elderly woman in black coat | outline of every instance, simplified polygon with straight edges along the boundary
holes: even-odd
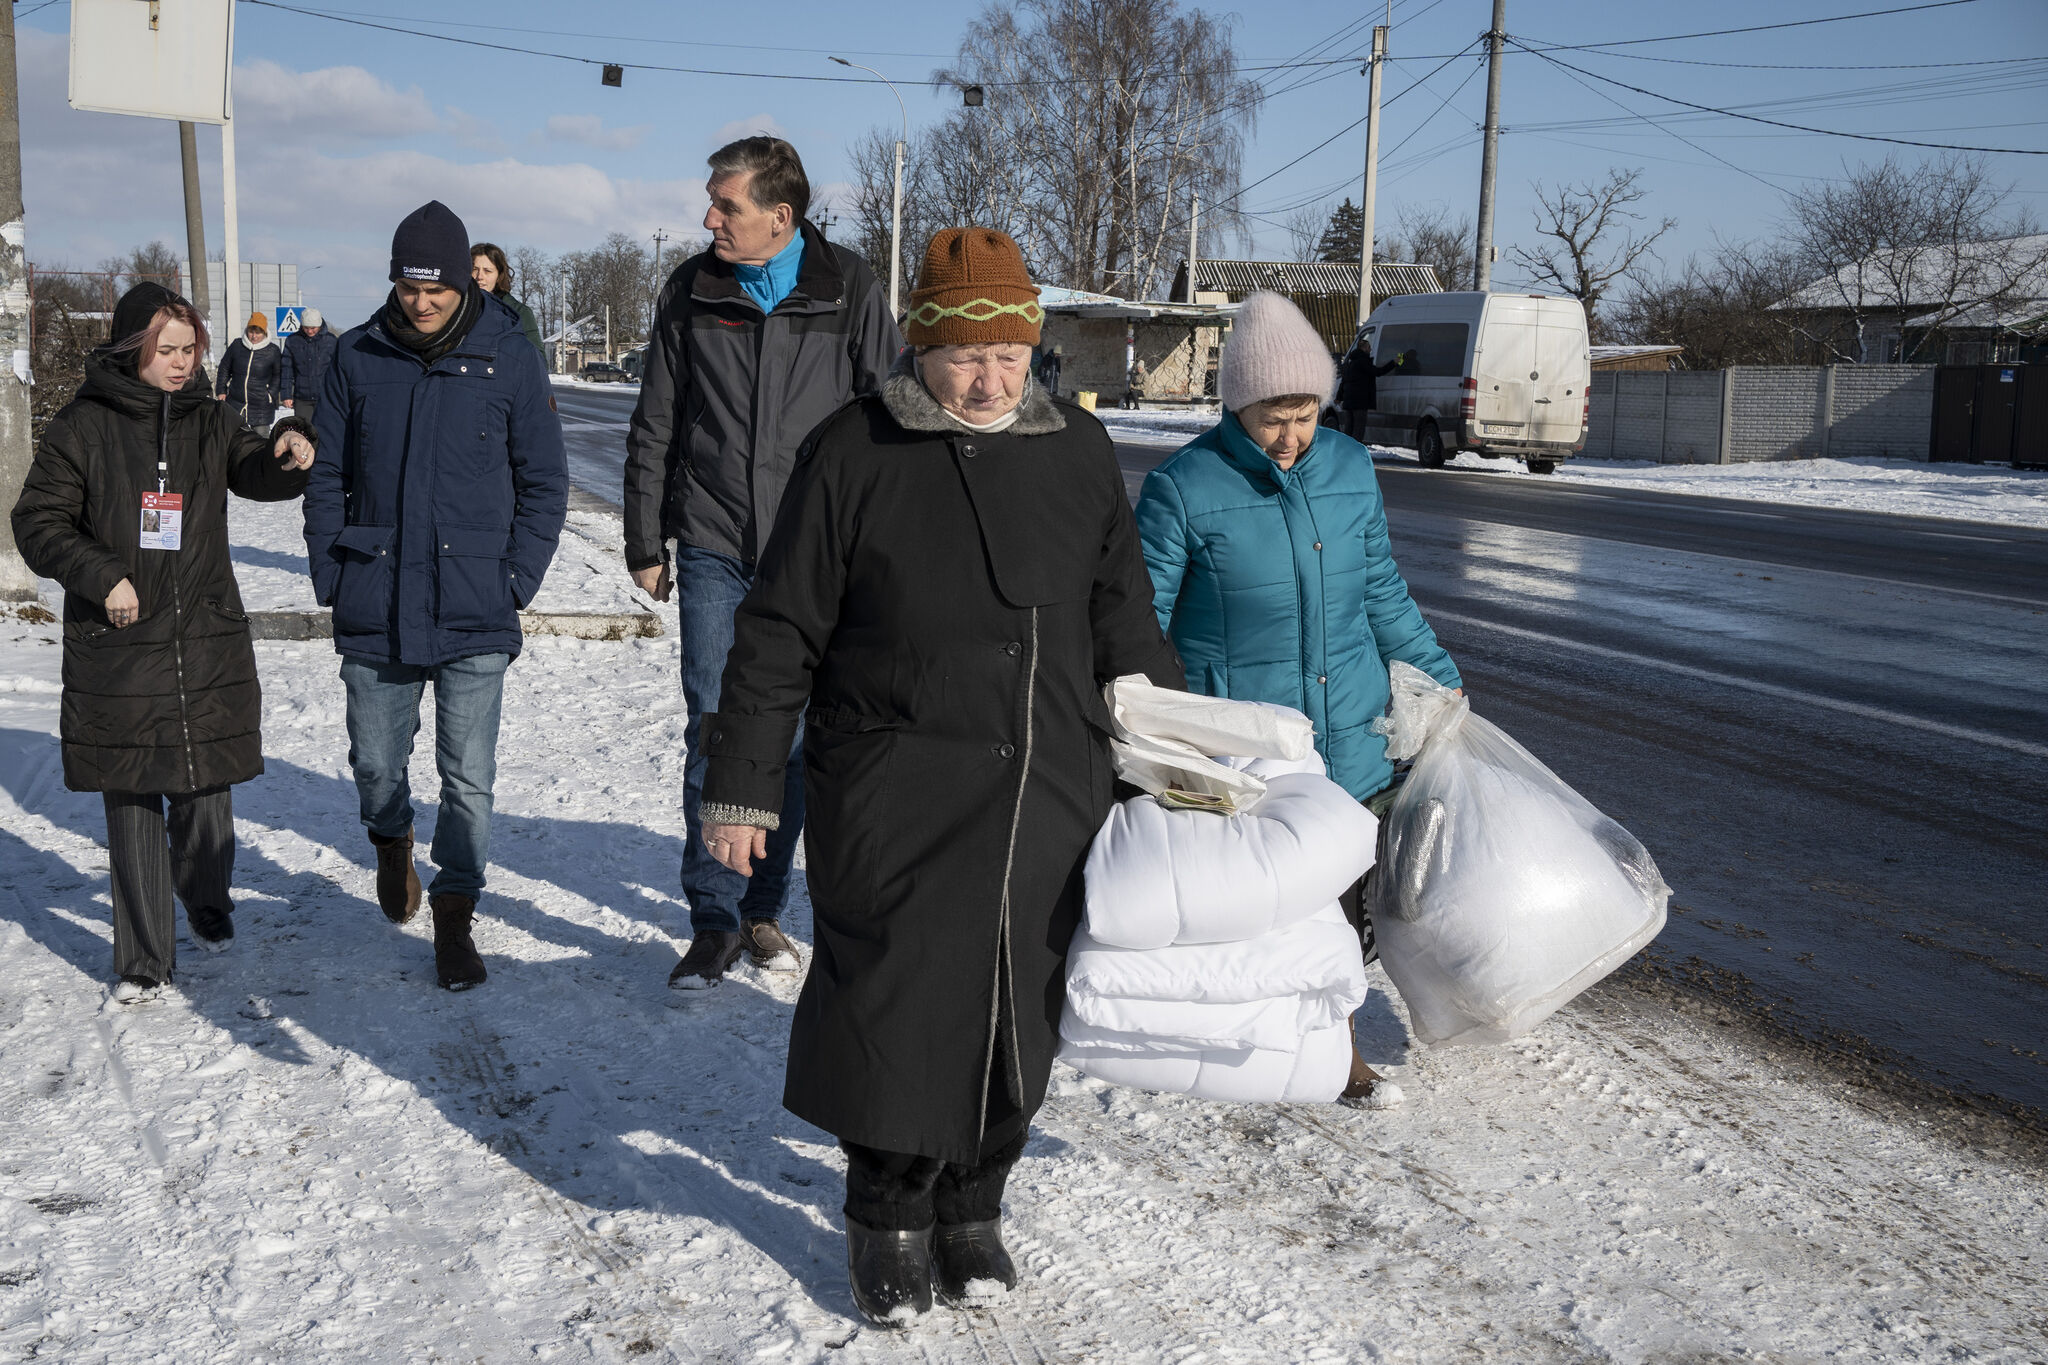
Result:
[[[204,376],[205,323],[191,304],[158,284],[144,283],[124,294],[114,313],[111,343],[91,353],[77,396],[49,422],[11,517],[15,541],[28,567],[65,588],[61,736],[65,781],[72,790],[102,792],[108,824],[117,1002],[154,999],[175,969],[174,886],[199,945],[220,951],[233,939],[230,893],[234,848],[230,786],[261,773],[260,695],[249,629],[229,560],[227,492],[266,502],[291,499],[303,490],[315,450],[305,423],[289,420],[271,435],[244,428],[228,405],[213,400]]]
[[[820,426],[791,481],[753,588],[739,611],[717,714],[706,716],[705,839],[715,857],[746,874],[778,820],[785,758],[802,717],[814,959],[794,1016],[784,1106],[840,1138],[846,1153],[849,1272],[857,1305],[872,1321],[899,1326],[931,1307],[933,1285],[949,1304],[981,1302],[1014,1286],[1016,1274],[999,1238],[1000,1197],[1047,1087],[1064,995],[1064,957],[1081,915],[1083,859],[1113,799],[1104,682],[1132,672],[1184,687],[1179,661],[1160,631],[1114,447],[1094,417],[1032,385],[1029,362],[1042,314],[1017,246],[1000,232],[968,227],[938,233],[925,258],[905,330],[911,345],[878,396],[857,400]]]

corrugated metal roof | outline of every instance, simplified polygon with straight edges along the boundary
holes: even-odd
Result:
[[[1268,290],[1290,296],[1358,295],[1360,270],[1356,263],[1259,261],[1197,259],[1196,290],[1227,292],[1235,302],[1255,290]],[[1426,264],[1375,262],[1373,274],[1374,294],[1380,298],[1398,294],[1439,292],[1443,289],[1432,267]],[[1177,273],[1184,286],[1186,263],[1184,259]]]

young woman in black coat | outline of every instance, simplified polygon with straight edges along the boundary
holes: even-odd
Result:
[[[229,559],[227,492],[265,502],[298,497],[315,453],[309,429],[293,420],[273,436],[249,430],[209,392],[203,369],[206,325],[192,305],[160,285],[145,283],[129,291],[116,306],[111,343],[91,353],[78,396],[50,421],[11,517],[15,541],[29,568],[65,588],[61,740],[67,787],[102,793],[108,822],[117,1002],[153,999],[175,970],[174,887],[198,943],[218,951],[233,941],[230,889],[234,851],[230,786],[261,773],[260,695],[250,634]]]
[[[1082,863],[1111,805],[1114,782],[1103,684],[1125,673],[1184,688],[1180,662],[1160,630],[1121,473],[1103,426],[1078,406],[1050,399],[1029,378],[1041,313],[1018,247],[1003,233],[974,227],[940,232],[927,253],[905,329],[912,344],[877,397],[863,398],[822,423],[793,475],[753,586],[737,615],[717,713],[705,716],[704,839],[712,855],[745,876],[780,820],[785,763],[801,718],[814,957],[793,1018],[784,1107],[840,1138],[846,1154],[849,1273],[856,1303],[873,1322],[901,1327],[933,1303],[982,1304],[1016,1283],[998,1231],[1002,1193],[1046,1093],[1065,990],[1065,955],[1082,913]]]

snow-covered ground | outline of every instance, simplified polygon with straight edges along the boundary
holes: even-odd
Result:
[[[550,381],[555,387],[588,389],[609,392],[638,395],[641,386],[638,381],[604,382],[584,379],[578,376],[559,374],[549,374]]]
[[[357,822],[334,658],[326,643],[259,643],[268,773],[238,790],[237,945],[219,958],[181,942],[177,991],[145,1008],[110,1005],[107,866],[98,798],[64,790],[55,740],[60,650],[54,625],[0,617],[0,1134],[0,1360],[236,1362],[546,1360],[1308,1361],[2039,1360],[2048,1330],[2048,1197],[2039,1150],[1997,1127],[1853,1083],[1639,968],[1597,989],[1515,1046],[1434,1053],[1418,1049],[1380,973],[1359,1025],[1362,1049],[1407,1091],[1399,1110],[1213,1104],[1113,1089],[1062,1068],[1010,1192],[1008,1229],[1025,1281],[995,1312],[937,1312],[899,1338],[859,1327],[845,1286],[837,1147],[777,1105],[795,979],[744,971],[716,991],[679,997],[664,986],[689,927],[678,899],[682,714],[671,608],[666,638],[612,643],[537,638],[508,676],[491,870],[478,936],[492,979],[461,996],[435,988],[427,925],[388,926],[374,904],[370,851]],[[593,529],[585,555],[615,574],[617,536]],[[799,879],[787,927],[808,945],[810,911]],[[415,781],[433,799],[431,707]]]
[[[1511,478],[1600,485],[1788,504],[1941,517],[2048,529],[2048,470],[2022,470],[1992,465],[1944,464],[1892,459],[1822,459],[1725,465],[1662,465],[1645,462],[1570,459],[1548,476],[1531,475],[1518,461],[1484,459],[1468,452],[1457,455],[1447,467]],[[1177,446],[1215,424],[1214,414],[1105,410],[1097,414],[1118,440]],[[1375,459],[1414,463],[1413,450],[1375,446]]]

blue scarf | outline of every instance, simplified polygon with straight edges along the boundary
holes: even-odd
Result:
[[[764,265],[735,264],[734,269],[743,291],[760,306],[764,314],[770,313],[794,290],[803,254],[803,238],[800,230],[786,246]]]

